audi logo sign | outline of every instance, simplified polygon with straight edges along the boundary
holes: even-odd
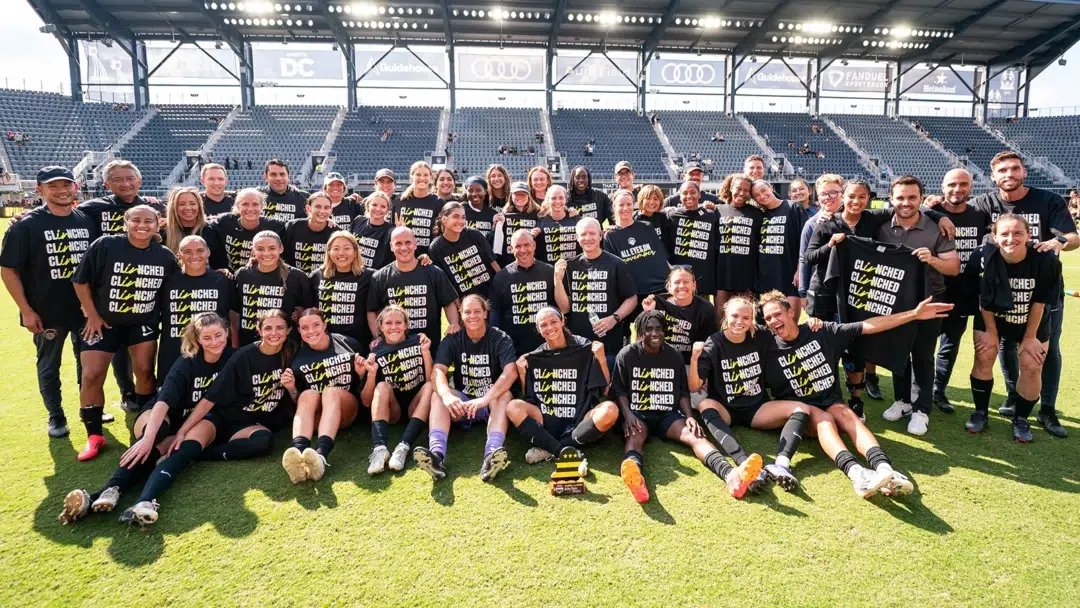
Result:
[[[650,62],[649,76],[651,86],[694,87],[700,87],[723,88],[725,83],[726,65],[723,60],[705,60],[698,58],[693,60],[683,60],[675,59],[671,60],[657,59]]]
[[[463,51],[458,53],[458,78],[460,82],[485,84],[492,83],[515,84],[543,84],[544,74],[543,56],[509,55],[482,55]]]

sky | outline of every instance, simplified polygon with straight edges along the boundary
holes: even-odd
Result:
[[[0,87],[70,93],[67,58],[56,39],[50,34],[39,33],[38,28],[43,25],[40,18],[25,0],[3,0],[6,18],[0,20]],[[1075,107],[1070,113],[1080,114],[1080,43],[1066,52],[1067,66],[1052,65],[1036,78],[1031,88],[1030,105],[1032,109]]]

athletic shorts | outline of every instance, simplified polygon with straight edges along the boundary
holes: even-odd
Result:
[[[650,437],[664,438],[672,425],[681,420],[685,420],[685,417],[679,409],[666,412],[635,412],[635,416],[644,424]]]
[[[473,425],[485,423],[489,419],[490,411],[487,406],[482,408],[478,408],[474,416],[463,418],[453,422],[464,430],[470,430]],[[451,391],[463,402],[478,398],[457,390]]]
[[[88,342],[85,338],[81,338],[81,350],[114,353],[132,346],[143,343],[157,341],[160,332],[157,327],[137,325],[125,326],[102,327],[102,334],[101,338],[93,337]]]
[[[545,430],[558,440],[571,433],[580,420],[574,419],[562,418],[544,415],[543,418],[543,426]]]
[[[166,415],[166,419],[163,422],[162,427],[167,431],[167,435],[175,435],[177,431],[181,428],[185,418],[182,410],[169,408]],[[144,412],[151,411],[157,402],[155,398],[148,403],[141,407],[136,416],[141,416]]]
[[[407,421],[409,417],[408,414],[408,409],[414,398],[418,395],[424,385],[422,383],[419,387],[404,391],[394,389],[393,395],[398,404],[401,413],[399,421],[402,420]]]
[[[226,443],[237,432],[254,425],[262,425],[272,432],[276,432],[290,424],[292,419],[292,413],[286,408],[280,407],[269,415],[251,416],[240,414],[229,415],[209,414],[204,418],[212,422],[216,428],[215,444]]]
[[[753,419],[758,411],[761,409],[762,405],[757,406],[734,408],[727,408],[731,419],[730,426],[734,426],[751,427]]]
[[[1024,327],[1017,332],[1013,328],[1017,326],[1011,326],[996,322],[999,339],[1014,342],[1018,345],[1023,341]],[[1036,333],[1036,338],[1041,342],[1045,342],[1049,341],[1051,332],[1050,321],[1050,307],[1045,307],[1044,312]],[[986,332],[985,322],[981,314],[977,314],[973,316],[973,330],[981,332]]]

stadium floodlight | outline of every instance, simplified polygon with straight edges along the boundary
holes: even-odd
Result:
[[[774,43],[778,41],[778,38],[776,36],[772,36],[772,42],[774,42]]]
[[[292,8],[291,5],[287,4],[283,5],[284,12],[290,12]]]
[[[503,21],[502,11],[499,6],[495,6],[488,13],[491,19],[498,21]]]
[[[282,8],[282,5],[280,4],[275,4],[274,7],[273,6],[275,12],[281,12]]]
[[[378,13],[381,15],[386,13],[386,7],[383,6],[379,6],[378,9]]]
[[[912,30],[906,26],[902,26],[893,28],[891,33],[894,38],[905,38],[911,35]]]
[[[458,11],[457,9],[453,9],[452,11],[452,15],[455,17],[459,16],[458,15]]]
[[[210,6],[211,10],[217,10],[218,8],[218,7],[217,3],[211,3]]]
[[[864,47],[869,45],[869,41],[865,40],[863,40],[863,45]]]
[[[787,43],[787,37],[781,37],[781,43]]]
[[[804,24],[803,31],[813,33],[825,33],[829,31],[833,26],[831,24],[822,22],[812,22]]]
[[[675,21],[675,25],[681,25],[681,18],[676,18]]]
[[[718,17],[712,16],[708,16],[703,19],[703,24],[706,29],[718,29],[721,25],[721,21]]]
[[[231,10],[236,10],[236,4],[234,3],[229,3],[228,5],[228,9]]]
[[[605,11],[599,15],[599,21],[603,24],[609,26],[613,25],[618,22],[619,18],[617,14],[613,11]]]

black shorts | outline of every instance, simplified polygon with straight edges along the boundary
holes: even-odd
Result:
[[[820,319],[824,321],[835,321],[837,314],[837,302],[835,294],[816,293],[808,291],[806,298],[807,300],[807,305],[806,309],[809,316]]]
[[[672,410],[667,412],[635,412],[635,416],[644,424],[650,437],[665,438],[670,427],[677,422],[686,418],[680,410]]]
[[[543,415],[543,426],[546,431],[551,434],[554,438],[559,439],[571,433],[578,423],[578,419],[561,418],[553,416]]]
[[[122,349],[146,342],[153,342],[158,339],[159,331],[157,327],[137,325],[125,326],[102,327],[102,338],[93,337],[90,342],[81,337],[81,351],[95,351],[111,353],[115,353]]]
[[[205,418],[214,424],[216,431],[214,444],[227,443],[234,434],[253,425],[262,425],[272,432],[276,432],[291,423],[291,413],[286,408],[280,407],[269,415],[251,416],[240,414],[227,415],[223,416],[219,414],[209,413]]]
[[[403,420],[407,421],[408,417],[408,409],[413,400],[419,393],[422,389],[423,385],[422,383],[419,387],[405,391],[401,391],[394,389],[393,395],[398,404],[401,414],[399,421]]]
[[[734,408],[728,408],[728,412],[730,416],[731,420],[730,426],[740,426],[750,428],[752,425],[752,421],[756,414],[761,408],[763,404],[757,406]]]
[[[1013,331],[1014,326],[1006,325],[996,320],[994,321],[997,328],[999,339],[1014,342],[1019,345],[1023,339],[1024,328],[1020,328],[1020,331]],[[1050,307],[1046,305],[1036,333],[1036,338],[1041,342],[1047,342],[1050,338],[1051,329],[1050,324]],[[986,326],[981,313],[973,315],[973,330],[981,332],[986,332]]]
[[[166,417],[162,424],[161,430],[159,430],[159,436],[164,430],[164,437],[175,435],[179,430],[183,424],[185,418],[184,417],[183,411],[169,408],[167,412]],[[147,411],[151,411],[157,402],[154,398],[151,401],[140,408],[135,418],[137,418]]]

